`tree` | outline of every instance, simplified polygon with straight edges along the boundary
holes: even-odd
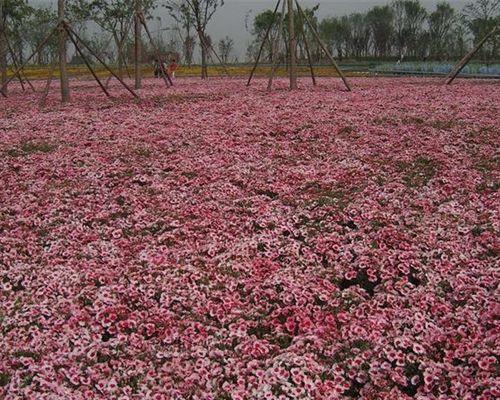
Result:
[[[265,38],[265,34],[271,26],[271,30],[264,44],[264,49],[265,53],[269,62],[273,62],[274,58],[273,49],[273,45],[272,45],[274,38],[276,38],[278,34],[279,26],[278,21],[282,18],[282,14],[278,11],[273,17],[273,10],[266,10],[254,16],[252,33],[255,37],[255,42],[260,44]]]
[[[430,55],[433,59],[440,60],[444,58],[449,59],[450,53],[452,46],[454,35],[454,28],[457,18],[454,8],[447,2],[444,1],[436,5],[436,10],[429,15],[428,19],[430,46]]]
[[[399,58],[407,54],[414,57],[418,54],[419,41],[422,37],[423,33],[423,24],[426,20],[427,14],[426,10],[421,5],[419,0],[395,0],[392,5],[394,16],[395,38],[395,43]]]
[[[450,52],[450,56],[454,59],[461,58],[467,51],[467,43],[466,38],[467,32],[467,28],[462,18],[458,17],[451,33],[452,39]]]
[[[6,29],[4,9],[3,1],[0,1],[0,81],[1,89],[4,93],[7,89],[6,85],[7,77],[7,50],[6,33]]]
[[[255,16],[253,20],[253,24],[251,32],[254,37],[254,41],[248,45],[247,52],[247,58],[252,59],[256,57],[261,46],[263,45],[264,59],[272,63],[277,59],[284,57],[281,51],[273,45],[278,37],[282,38],[288,52],[290,18],[288,12],[284,15],[276,7],[276,12],[273,10],[265,10]],[[293,23],[295,34],[296,50],[295,57],[301,59],[306,59],[306,40],[311,58],[320,58],[320,49],[315,40],[310,28],[299,11],[296,8],[293,13]],[[315,14],[319,7],[319,4],[311,8],[306,8],[302,10],[313,26],[318,27],[318,20]],[[283,20],[283,24],[281,33],[279,30],[281,20]]]
[[[225,64],[228,62],[230,56],[234,49],[234,40],[227,36],[224,38],[219,40],[218,44],[218,48],[220,56],[222,60]]]
[[[349,19],[350,35],[348,36],[349,40],[349,44],[351,55],[357,58],[359,58],[367,55],[369,49],[370,37],[370,28],[367,22],[367,18],[366,14],[360,13],[354,13],[349,15]]]
[[[467,26],[473,35],[473,41],[475,46],[478,43],[496,26],[500,25],[500,0],[477,0],[474,2],[468,3],[464,9],[464,18]],[[498,31],[482,48],[479,53],[481,58],[487,62],[498,57]]]
[[[371,38],[375,55],[379,57],[386,57],[390,54],[392,38],[394,31],[394,13],[390,6],[386,5],[387,6],[377,6],[373,8],[367,13],[366,20],[368,26],[370,30]]]
[[[28,4],[27,0],[4,0],[0,2],[0,82],[3,93],[7,91],[6,83],[7,79],[7,60],[10,50],[14,51],[16,59],[21,63],[23,59],[24,49],[24,43],[21,32],[25,24],[27,19],[33,10]],[[11,47],[9,50],[9,43]]]
[[[342,61],[347,55],[348,45],[350,38],[350,24],[347,15],[340,18],[336,17],[330,17],[322,20],[319,26],[319,31],[322,38],[330,49],[335,49],[339,60]]]
[[[208,43],[206,31],[209,22],[219,8],[224,5],[224,0],[167,0],[166,7],[170,10],[170,14],[178,12],[181,8],[190,14],[190,17],[194,22],[195,29],[198,35],[201,49],[201,59],[202,63],[201,78],[205,80],[208,76],[207,58],[210,47]]]
[[[99,56],[103,60],[108,63],[113,61],[114,55],[112,50],[109,45],[112,39],[113,38],[104,36],[100,33],[93,32],[92,34],[82,35],[86,43],[88,43],[93,52]],[[73,57],[71,61],[72,64],[83,64],[84,62],[77,52]],[[81,50],[87,59],[91,60],[93,56],[86,48],[81,48]]]
[[[69,84],[66,66],[67,60],[67,33],[63,28],[62,30],[62,25],[65,20],[65,0],[58,0],[58,9],[59,39],[58,43],[59,61],[60,82],[61,92],[61,98],[63,103],[70,101],[70,93]]]
[[[192,29],[194,29],[195,23],[190,7],[184,2],[175,3],[171,2],[167,7],[171,16],[175,20],[178,25],[176,29],[179,33],[181,37],[184,62],[190,66],[193,62],[194,49],[196,42],[194,35],[192,33]]]
[[[57,13],[52,9],[44,7],[35,8],[27,20],[24,30],[24,37],[30,49],[29,53],[33,53],[40,43],[51,29],[57,24]],[[43,65],[49,63],[51,59],[54,59],[57,53],[58,44],[57,39],[54,35],[48,42],[46,46],[37,54],[35,61],[38,65]]]
[[[93,21],[103,30],[111,34],[114,40],[117,53],[118,76],[123,79],[125,57],[123,50],[128,32],[131,31],[135,9],[135,1],[127,0],[70,0],[69,9],[76,20]],[[155,8],[157,0],[141,0],[140,6],[144,15],[149,18],[151,17],[150,11]]]
[[[72,13],[82,20],[93,20],[102,30],[111,34],[115,42],[117,53],[118,74],[120,78],[123,78],[123,46],[126,34],[130,27],[134,13],[134,2],[130,1],[120,0],[72,0],[70,6]]]
[[[306,59],[305,49],[306,45],[305,40],[307,41],[312,58],[319,60],[321,56],[321,49],[310,28],[304,18],[303,19],[297,9],[294,14],[297,47],[300,52],[300,59]],[[311,8],[303,8],[302,10],[317,31],[319,23],[315,12],[319,9],[319,4]],[[305,39],[302,35],[302,31],[304,33]]]

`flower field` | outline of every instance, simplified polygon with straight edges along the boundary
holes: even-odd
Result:
[[[250,89],[240,79],[179,79],[175,88],[165,89],[160,81],[147,80],[138,102],[117,86],[111,87],[115,99],[106,99],[90,81],[76,84],[71,105],[60,105],[57,92],[50,93],[46,106],[38,107],[39,95],[15,93],[0,104],[0,399],[146,399],[249,400],[272,399],[429,399],[486,400],[500,397],[499,252],[499,125],[500,84],[490,81],[458,81],[448,88],[431,79],[352,79],[354,92],[344,92],[339,79],[322,79],[316,89],[304,78],[298,91],[288,92],[286,80],[278,80],[274,91],[267,93],[265,80],[256,80]]]

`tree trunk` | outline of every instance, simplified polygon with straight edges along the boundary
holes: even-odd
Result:
[[[18,47],[17,61],[21,64],[23,64],[24,60],[24,41],[22,40],[20,40]]]
[[[135,67],[135,89],[140,89],[142,85],[141,67],[140,66],[142,59],[141,33],[141,23],[139,19],[142,11],[139,0],[135,0],[135,16],[134,20],[135,28],[135,45],[134,49]]]
[[[122,47],[120,40],[118,36],[114,31],[113,35],[117,49],[117,54],[118,74],[117,74],[123,81],[123,73],[124,75],[123,66]]]
[[[294,21],[294,15],[293,0],[288,0],[288,30],[289,42],[290,66],[289,74],[290,78],[290,89],[297,89],[297,78],[296,55],[296,41]]]
[[[207,79],[208,77],[207,57],[207,50],[205,45],[202,45],[202,51],[201,49],[202,55],[202,65],[201,78],[203,79]]]
[[[58,0],[58,12],[59,34],[59,65],[60,71],[61,93],[62,102],[64,103],[70,101],[70,94],[67,71],[67,52],[66,54],[67,33],[63,26],[64,22],[65,12],[65,0]]]
[[[184,56],[186,64],[190,67],[191,67],[193,60],[193,56],[194,38],[192,37],[188,34],[185,40],[184,41]]]
[[[4,17],[3,0],[0,0],[0,86],[2,91],[6,94],[7,92],[7,85],[5,85],[7,78],[7,52],[6,33],[6,29],[4,21]]]
[[[44,57],[44,53],[45,52],[41,51],[37,54],[36,59],[36,61],[37,65],[41,66],[42,65],[45,63]]]
[[[208,52],[207,46],[206,39],[203,31],[198,31],[199,39],[200,37],[201,55],[201,79],[207,79],[208,77],[207,56],[207,50]]]

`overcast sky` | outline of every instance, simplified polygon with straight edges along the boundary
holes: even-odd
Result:
[[[243,60],[248,43],[250,40],[250,35],[245,26],[245,21],[247,18],[250,24],[254,16],[265,9],[273,8],[278,0],[225,0],[225,4],[217,13],[210,24],[208,29],[209,33],[215,42],[227,35],[231,37],[235,40],[236,56]],[[317,4],[321,5],[317,13],[320,19],[328,16],[343,15],[359,11],[365,11],[376,5],[382,5],[391,2],[387,0],[299,0],[302,7],[311,7]],[[161,19],[150,22],[152,31],[166,28],[172,24],[166,12],[160,8],[156,13]],[[440,0],[421,0],[421,3],[429,10],[433,10],[436,4]],[[448,0],[455,8],[460,9],[471,0]],[[56,5],[58,0],[29,0],[33,4],[49,4]]]

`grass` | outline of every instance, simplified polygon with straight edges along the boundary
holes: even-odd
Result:
[[[53,144],[43,141],[39,142],[23,141],[20,145],[6,150],[6,153],[8,156],[15,157],[25,156],[37,153],[49,153],[55,150],[57,146]]]
[[[10,375],[6,373],[0,373],[0,387],[3,387],[8,385],[10,381]]]
[[[399,167],[405,174],[403,178],[403,181],[407,187],[412,188],[420,188],[426,186],[436,173],[437,167],[435,161],[431,159],[427,158],[423,156],[418,156],[413,162],[409,163],[400,163]]]
[[[148,148],[142,147],[136,147],[138,148],[134,149],[134,153],[138,156],[144,158],[150,158],[152,154],[152,150]]]

